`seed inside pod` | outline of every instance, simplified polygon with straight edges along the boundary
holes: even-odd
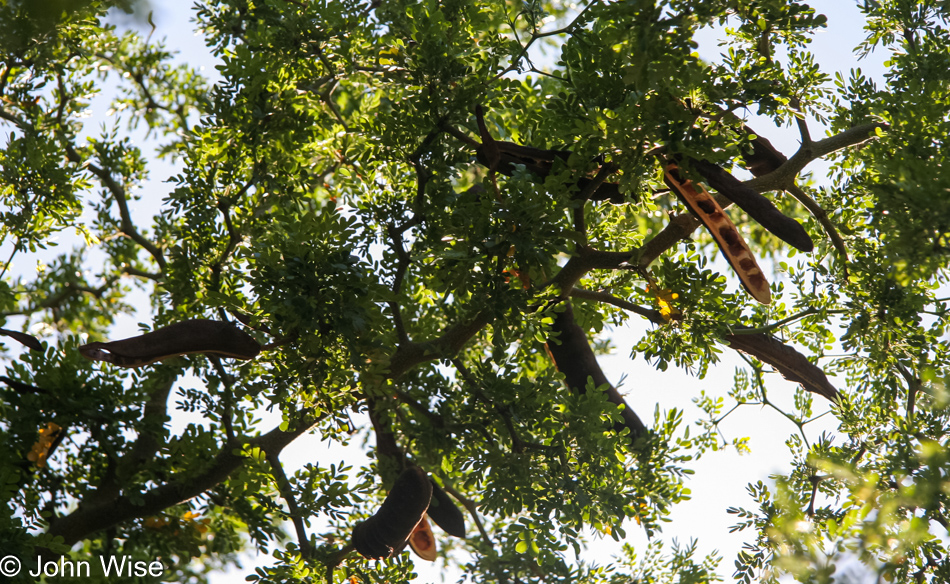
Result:
[[[389,493],[376,513],[367,520],[356,525],[353,530],[352,541],[355,549],[366,558],[379,560],[391,557],[395,551],[403,548],[416,526],[422,519],[429,505],[432,495],[432,484],[422,469],[416,466],[410,466],[400,474]]]
[[[692,213],[696,215],[710,232],[745,288],[759,303],[768,304],[772,301],[768,283],[758,266],[752,253],[732,222],[701,184],[682,180],[677,165],[671,161],[665,168],[665,180],[672,190],[685,202]]]
[[[424,514],[422,519],[413,530],[409,538],[409,544],[412,550],[421,558],[428,561],[436,561],[437,553],[434,534]]]

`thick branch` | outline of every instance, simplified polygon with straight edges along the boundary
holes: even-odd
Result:
[[[169,395],[178,375],[168,375],[168,379],[158,379],[154,381],[155,386],[149,394],[148,399],[144,405],[141,426],[138,437],[128,454],[120,460],[117,470],[117,474],[120,480],[124,477],[130,476],[155,456],[161,444],[160,438],[163,434],[164,426],[168,419],[167,406]]]
[[[455,356],[471,338],[492,321],[493,317],[491,311],[483,310],[470,320],[461,322],[447,328],[439,338],[422,342],[410,342],[400,344],[390,361],[390,376],[395,379],[399,377],[421,363]]]
[[[820,141],[802,145],[797,153],[774,170],[745,182],[741,185],[757,192],[776,190],[790,190],[795,188],[794,183],[796,177],[810,162],[841,149],[859,144],[871,138],[877,128],[887,129],[888,125],[881,123],[874,123],[855,127]],[[688,237],[700,225],[699,221],[690,215],[683,214],[672,217],[668,225],[641,248],[639,267],[645,268],[679,241]],[[717,197],[717,201],[725,209],[730,203]],[[779,159],[769,160],[769,164]]]
[[[762,226],[773,234],[801,251],[810,252],[814,246],[808,234],[799,222],[779,211],[770,200],[742,183],[728,172],[717,165],[704,160],[690,159],[688,164],[699,173],[712,188],[728,198],[745,211]]]
[[[758,192],[786,189],[806,166],[813,161],[839,150],[862,143],[874,136],[877,129],[888,129],[889,125],[882,123],[872,123],[851,128],[838,134],[819,141],[805,144],[786,162],[772,172],[752,179],[743,183],[748,187]]]
[[[642,246],[639,258],[638,267],[642,269],[646,268],[661,255],[680,241],[688,238],[693,231],[701,225],[700,220],[688,213],[672,216],[668,225]]]
[[[309,419],[291,431],[283,431],[277,428],[263,435],[243,441],[229,441],[225,443],[215,458],[202,473],[179,479],[174,479],[141,495],[124,496],[92,505],[82,504],[72,513],[51,522],[48,533],[52,537],[63,537],[65,545],[69,546],[97,532],[131,519],[157,514],[169,507],[179,504],[197,496],[224,481],[244,464],[246,458],[240,452],[243,446],[258,447],[267,452],[279,453],[289,443],[315,426],[319,419]],[[47,550],[44,555],[53,558],[57,555]]]

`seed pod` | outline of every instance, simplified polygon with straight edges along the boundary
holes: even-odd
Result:
[[[692,167],[715,189],[745,211],[762,226],[773,234],[801,251],[810,252],[814,247],[813,241],[799,222],[785,215],[774,206],[770,200],[747,186],[718,166],[705,160],[690,160]]]
[[[448,495],[433,480],[433,486],[432,501],[427,512],[428,515],[442,530],[451,535],[460,538],[464,538],[466,534],[465,521],[464,516]]]
[[[32,336],[21,332],[4,329],[0,329],[0,335],[9,336],[21,344],[36,352],[43,352],[44,350],[42,343],[39,340]]]
[[[416,525],[421,521],[429,505],[432,495],[432,484],[422,469],[416,466],[410,466],[400,474],[381,506],[374,515],[354,527],[352,537],[354,548],[364,557],[377,560],[391,557],[395,550],[402,549]]]
[[[787,157],[776,149],[769,140],[759,135],[750,128],[744,125],[743,129],[746,134],[757,136],[751,141],[752,153],[744,153],[743,158],[747,168],[754,176],[759,177],[774,171],[788,161]]]
[[[437,556],[437,552],[434,535],[428,522],[424,514],[423,517],[413,530],[408,541],[411,548],[420,558],[429,561],[435,561]]]
[[[228,323],[201,319],[196,319],[176,323],[139,336],[106,343],[97,342],[84,345],[78,348],[80,352],[86,359],[108,362],[122,367],[135,368],[183,354],[205,353],[247,360],[256,357],[261,349],[260,344],[250,335]]]
[[[770,304],[771,300],[769,285],[750,250],[732,222],[719,205],[701,184],[694,185],[691,181],[681,181],[676,163],[669,163],[665,170],[665,178],[672,190],[678,194],[692,212],[697,216],[710,232],[745,288],[756,300],[763,304]]]
[[[756,334],[733,334],[727,335],[723,338],[731,348],[745,353],[773,366],[787,380],[799,383],[805,390],[820,395],[833,402],[837,402],[839,398],[838,392],[821,369],[792,347],[786,345],[771,335],[758,333]]]

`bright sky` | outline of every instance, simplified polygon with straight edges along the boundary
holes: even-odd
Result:
[[[692,500],[675,508],[662,537],[669,542],[676,537],[681,543],[698,537],[701,555],[716,549],[724,556],[719,573],[730,581],[733,561],[747,533],[728,534],[728,529],[736,520],[725,511],[728,506],[752,506],[745,485],[786,470],[789,453],[784,442],[795,427],[773,410],[749,406],[734,412],[721,426],[727,439],[749,435],[752,454],[741,456],[732,451],[708,454],[694,466],[696,473],[688,484],[693,494]],[[688,421],[700,413],[691,401],[702,389],[721,395],[732,385],[733,372],[741,360],[725,347],[722,362],[701,380],[674,369],[660,374],[640,357],[630,357],[630,349],[648,325],[637,323],[614,333],[613,340],[618,350],[600,359],[608,378],[615,382],[627,378],[621,388],[633,408],[650,425],[655,407],[684,409]],[[850,52],[863,38],[860,15],[852,0],[817,0],[811,4],[829,17],[829,28],[817,36],[813,46],[830,74],[859,66],[868,74],[880,79],[884,54],[857,64]],[[179,59],[202,67],[215,79],[214,62],[200,37],[194,36],[187,2],[169,2],[156,6],[154,20],[158,27],[152,38],[165,38],[168,48],[179,51]],[[320,451],[319,462],[329,464],[344,460],[357,467],[365,460],[357,445],[345,450],[330,447],[311,435],[292,444],[281,456],[290,473],[307,462],[314,462],[314,453]],[[133,204],[133,212],[142,218],[152,216],[171,187],[162,181],[173,173],[171,167],[158,162],[152,169],[152,182],[144,189],[142,201]],[[797,133],[760,122],[752,125],[789,156],[797,147]],[[458,573],[442,571],[442,567],[417,560],[422,582],[457,581]],[[793,386],[772,373],[769,381],[770,396],[790,408]],[[585,559],[603,564],[620,548],[609,539],[585,555]],[[711,31],[701,39],[703,58],[715,60],[720,50],[716,45],[717,31]],[[824,431],[835,431],[834,419],[827,417],[809,427],[809,439],[814,439]],[[627,527],[628,542],[641,550],[648,540],[634,523]],[[246,567],[238,573],[213,575],[212,584],[240,581],[251,570]],[[135,332],[137,321],[148,320],[148,316],[126,319],[117,335]],[[175,421],[176,432],[197,419],[180,416]],[[814,405],[819,412],[827,408],[817,398]],[[99,117],[88,126],[96,132]],[[20,261],[21,269],[33,267]],[[271,428],[273,418],[262,427]],[[269,558],[261,558],[263,564],[269,564]],[[821,133],[813,126],[812,135]]]

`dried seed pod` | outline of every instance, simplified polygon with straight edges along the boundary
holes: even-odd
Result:
[[[424,513],[422,520],[416,526],[411,533],[408,541],[411,548],[420,558],[429,561],[435,561],[437,553],[434,535]]]
[[[4,329],[0,329],[0,335],[8,336],[25,346],[34,351],[43,352],[44,350],[42,343],[34,337],[25,333]]]
[[[776,149],[769,140],[759,135],[747,126],[743,125],[743,130],[748,136],[755,135],[755,138],[751,142],[752,152],[744,154],[743,157],[747,168],[754,176],[759,177],[774,171],[788,161],[787,157]]]
[[[799,383],[805,390],[820,395],[833,402],[839,401],[839,394],[835,387],[831,384],[826,375],[818,366],[812,363],[801,353],[770,335],[758,333],[756,334],[733,334],[727,335],[723,338],[731,348],[743,352],[771,365],[787,380]]]
[[[465,521],[463,514],[448,495],[433,480],[433,486],[432,501],[427,512],[428,516],[444,531],[450,535],[460,538],[464,538],[466,534]]]
[[[381,506],[374,515],[354,527],[352,537],[353,547],[364,557],[377,560],[391,557],[396,550],[402,549],[416,525],[421,521],[429,505],[432,495],[432,484],[422,469],[416,466],[410,466],[400,474]]]
[[[491,170],[512,177],[519,166],[523,166],[532,174],[539,178],[541,182],[550,174],[556,159],[567,161],[571,155],[571,151],[554,149],[548,150],[497,140],[492,137],[484,121],[484,109],[480,106],[476,106],[476,120],[483,143],[476,148],[476,157],[479,162]],[[587,194],[588,200],[595,201],[609,200],[614,204],[622,204],[625,199],[617,183],[602,182],[594,188],[592,179],[580,177],[576,183],[582,193],[591,188],[593,192]]]
[[[665,170],[665,177],[668,184],[680,197],[711,233],[745,288],[756,300],[763,304],[771,304],[771,295],[769,285],[750,250],[733,223],[720,206],[701,184],[694,185],[691,181],[682,181],[678,173],[678,166],[674,163],[669,163]]]
[[[196,319],[176,323],[139,336],[106,343],[97,342],[84,345],[78,348],[80,352],[86,359],[108,362],[122,367],[135,368],[176,356],[195,353],[205,353],[247,360],[256,357],[262,348],[253,337],[229,323],[209,320]]]
[[[814,247],[813,241],[799,222],[785,215],[774,206],[770,200],[747,186],[719,166],[704,160],[691,160],[690,164],[717,191],[735,203],[766,229],[787,243],[804,252],[811,252]]]

